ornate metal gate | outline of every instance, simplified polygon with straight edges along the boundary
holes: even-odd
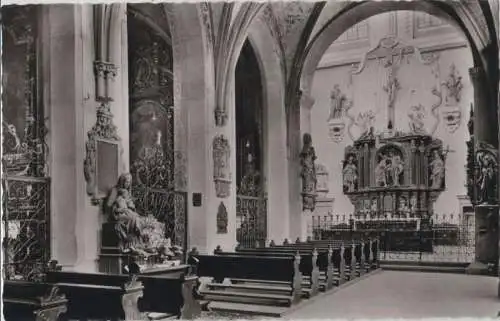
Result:
[[[2,130],[3,136],[2,175],[2,221],[4,225],[3,249],[5,254],[3,264],[3,276],[7,279],[35,279],[43,269],[50,258],[50,194],[50,180],[47,176],[46,156],[48,151],[45,141],[47,130],[45,126],[44,109],[38,98],[37,87],[37,58],[38,50],[37,25],[37,6],[21,6],[17,7],[2,8],[4,26],[2,49],[4,91],[2,97]]]
[[[173,99],[172,48],[145,23],[139,20],[132,13],[128,20],[129,48],[130,120],[130,149],[131,171],[133,179],[132,193],[135,199],[137,210],[144,215],[153,215],[156,219],[165,224],[166,237],[170,238],[173,244],[183,247],[185,252],[187,245],[187,192],[177,190],[174,181],[174,116]],[[140,9],[140,5],[128,8],[133,13]]]

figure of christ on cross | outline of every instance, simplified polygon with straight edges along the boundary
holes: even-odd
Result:
[[[397,92],[400,88],[399,82],[396,76],[396,66],[391,64],[388,68],[386,79],[386,83],[383,87],[383,90],[387,93],[388,97],[387,105],[388,109],[388,127],[394,127],[395,123],[395,101]]]

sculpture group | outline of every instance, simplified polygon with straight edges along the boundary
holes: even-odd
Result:
[[[165,234],[165,228],[164,224],[151,215],[142,215],[137,212],[131,193],[132,176],[128,173],[120,175],[116,186],[112,188],[104,202],[103,207],[104,212],[107,216],[108,220],[113,226],[113,231],[118,241],[118,246],[122,253],[145,257],[156,256],[161,262],[177,256],[182,255],[182,248],[172,245],[170,239]]]

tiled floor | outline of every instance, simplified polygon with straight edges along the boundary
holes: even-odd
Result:
[[[405,318],[446,317],[496,317],[500,309],[500,300],[497,296],[498,278],[466,275],[410,272],[382,271],[371,276],[339,291],[318,299],[286,316],[287,319],[322,318]]]

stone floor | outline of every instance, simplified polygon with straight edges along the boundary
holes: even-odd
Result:
[[[496,318],[500,309],[500,301],[497,296],[498,278],[455,274],[410,272],[382,271],[336,292],[318,298],[307,305],[287,315],[286,319],[331,318],[416,318],[449,317],[477,317]]]

